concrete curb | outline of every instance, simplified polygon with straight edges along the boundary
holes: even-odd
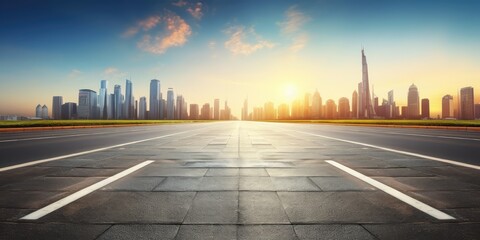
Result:
[[[33,131],[54,130],[78,129],[97,128],[110,128],[119,127],[140,126],[149,126],[158,125],[156,124],[120,124],[116,125],[97,125],[65,126],[61,126],[41,127],[29,127],[9,128],[0,128],[0,132],[20,132]]]
[[[432,126],[412,125],[391,125],[371,124],[356,124],[328,123],[310,123],[313,124],[329,124],[333,125],[352,126],[356,126],[373,127],[377,127],[398,128],[402,128],[423,129],[428,129],[447,130],[468,131],[480,131],[480,127],[470,127],[450,126]]]

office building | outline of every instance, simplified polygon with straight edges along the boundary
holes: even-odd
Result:
[[[420,116],[419,95],[418,90],[416,86],[413,83],[409,88],[408,95],[407,114],[407,118],[410,119],[418,119]]]
[[[146,97],[141,97],[139,101],[138,110],[138,119],[143,120],[147,119],[147,108]]]
[[[150,87],[149,112],[149,119],[153,119],[155,120],[159,119],[163,119],[163,108],[160,107],[161,102],[160,81],[156,79],[152,79],[150,83]]]
[[[189,119],[193,120],[197,120],[199,117],[199,105],[197,104],[190,104],[190,114]]]
[[[343,97],[339,99],[338,104],[338,114],[337,118],[343,119],[347,119],[350,118],[350,106],[348,98],[344,97]]]
[[[48,107],[45,105],[43,105],[41,111],[41,118],[44,119],[49,119],[48,111]]]
[[[480,104],[475,104],[475,119],[480,119]]]
[[[202,107],[200,117],[201,120],[210,120],[210,114],[211,116],[210,110],[211,110],[210,108],[210,104],[209,103],[205,103]]]
[[[375,114],[370,93],[369,86],[368,67],[365,54],[364,55],[364,50],[363,48],[361,52],[362,54],[362,84],[359,84],[359,96],[360,100],[359,102],[360,106],[359,111],[359,118],[363,119],[367,119],[374,118]]]
[[[127,79],[126,81],[125,96],[124,109],[123,107],[124,112],[123,117],[125,119],[134,119],[134,98],[132,94],[132,83],[131,81]]]
[[[100,119],[109,119],[110,117],[108,113],[108,102],[109,104],[108,97],[108,90],[107,92],[108,85],[108,81],[106,80],[101,80],[100,84],[99,95],[98,93],[98,98],[99,116]]]
[[[446,95],[442,97],[442,117],[443,119],[450,118],[454,118],[454,109],[453,100],[453,96],[449,95]]]
[[[173,120],[175,117],[174,112],[175,114],[175,102],[174,93],[172,88],[168,88],[167,94],[166,111],[166,119],[169,120]]]
[[[290,118],[290,114],[289,105],[287,104],[280,104],[278,108],[278,119],[282,120],[286,120]]]
[[[35,109],[35,117],[38,118],[42,118],[42,106],[39,104],[38,104]]]
[[[274,120],[276,119],[275,112],[274,103],[272,102],[268,102],[264,104],[264,120]]]
[[[214,99],[214,120],[219,120],[220,118],[220,103],[219,99]]]
[[[77,117],[77,104],[72,102],[68,102],[62,105],[61,115],[61,119],[66,120],[76,119]]]
[[[248,98],[244,100],[242,111],[242,120],[249,120],[248,117],[249,113],[248,115]]]
[[[465,120],[471,120],[475,119],[474,97],[474,89],[471,87],[465,87],[460,90],[460,119]]]
[[[123,113],[123,96],[121,93],[121,86],[119,85],[115,85],[114,88],[114,102],[112,107],[115,107],[114,114],[114,119],[122,119]]]
[[[337,116],[337,107],[334,101],[335,100],[329,99],[326,102],[326,109],[325,118],[328,119],[335,119]]]
[[[352,94],[352,110],[351,117],[354,118],[358,118],[358,94],[356,90],[354,90],[354,92]]]
[[[77,109],[77,115],[78,119],[95,119],[98,117],[96,116],[97,110],[97,94],[95,91],[88,89],[82,89],[80,90],[79,91],[79,97]]]
[[[312,98],[312,107],[311,111],[312,119],[319,119],[321,118],[322,106],[322,99],[318,91],[319,90],[316,90]]]
[[[53,96],[52,107],[52,118],[56,120],[61,119],[61,113],[63,101],[63,97],[61,96]]]
[[[422,119],[429,119],[430,117],[430,110],[429,99],[425,98],[421,100],[421,104],[422,106],[421,111],[421,115]]]

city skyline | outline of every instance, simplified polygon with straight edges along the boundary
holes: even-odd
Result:
[[[172,1],[116,4],[110,1],[77,3],[49,2],[42,4],[26,0],[2,5],[2,30],[0,68],[0,114],[10,114],[32,116],[34,107],[41,102],[51,108],[52,96],[63,96],[63,102],[77,102],[77,89],[92,89],[98,92],[98,82],[102,79],[109,81],[111,93],[114,85],[121,85],[124,92],[126,78],[135,83],[132,94],[137,99],[148,96],[150,79],[159,79],[163,90],[172,87],[190,102],[200,104],[208,102],[213,106],[213,99],[217,98],[228,101],[234,115],[240,118],[244,99],[248,97],[250,106],[259,106],[271,100],[277,106],[283,103],[291,105],[295,98],[302,98],[305,92],[313,94],[317,88],[323,101],[345,97],[350,99],[361,78],[362,67],[357,57],[362,44],[367,52],[370,85],[380,100],[386,98],[389,91],[394,90],[397,106],[407,106],[408,87],[413,83],[418,87],[420,99],[429,98],[431,117],[441,115],[442,97],[448,94],[458,100],[460,89],[469,86],[480,90],[480,51],[475,45],[480,39],[480,32],[475,24],[480,17],[475,14],[478,3],[472,2],[453,3],[445,1],[414,3],[366,1],[361,4],[351,1],[339,2],[281,1],[243,2],[239,3],[222,1]],[[475,103],[479,102],[479,90],[475,94]],[[164,42],[152,41],[156,37]],[[113,11],[104,11],[110,6]]]

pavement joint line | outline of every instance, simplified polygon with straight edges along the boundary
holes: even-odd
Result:
[[[2,172],[19,168],[35,165],[42,163],[59,160],[71,157],[73,157],[87,154],[106,150],[119,147],[135,144],[158,139],[164,138],[177,135],[182,134],[189,132],[200,130],[201,129],[195,129],[193,130],[185,131],[151,138],[140,140],[124,143],[106,147],[90,150],[76,153],[59,156],[50,158],[32,161],[20,164],[0,168],[0,172]]]
[[[38,137],[24,138],[12,139],[4,140],[0,140],[0,143],[13,142],[25,141],[38,140],[49,139],[62,138],[71,137],[82,136],[101,135],[112,133],[121,133],[140,132],[144,131],[146,130],[142,130],[140,131],[129,131],[121,132],[115,131],[109,132],[93,133],[79,134],[63,135],[59,135],[44,137]]]
[[[111,183],[132,173],[154,162],[153,160],[148,160],[134,166],[112,176],[83,189],[76,192],[68,196],[48,205],[29,214],[21,218],[21,220],[36,220],[69,204],[97,190]]]
[[[391,187],[371,178],[341,164],[331,160],[326,160],[326,162],[339,169],[375,187],[409,205],[435,218],[439,220],[455,220],[455,218],[443,212],[413,198]]]
[[[296,132],[305,134],[324,138],[334,140],[340,141],[353,144],[369,147],[396,153],[412,156],[421,158],[445,163],[464,167],[473,169],[480,170],[480,166],[456,161],[447,159],[430,156],[421,154],[404,151],[379,146],[375,145],[369,144],[353,141],[337,138],[321,135],[315,134],[299,131],[294,131]]]
[[[398,135],[413,136],[428,137],[432,138],[449,139],[461,140],[476,141],[480,141],[480,139],[474,138],[457,137],[453,136],[444,136],[440,135],[434,136],[436,135],[418,134],[398,133],[390,132],[388,132],[384,134]]]

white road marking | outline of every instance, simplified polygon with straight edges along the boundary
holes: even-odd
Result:
[[[306,132],[296,131],[297,132],[305,134],[324,138],[334,140],[345,142],[349,143],[378,149],[397,153],[412,156],[426,159],[441,162],[459,166],[480,170],[480,166],[471,164],[464,163],[452,160],[441,158],[426,155],[415,153],[404,151],[388,148],[375,145],[369,144],[353,141],[342,139],[315,134],[310,133]]]
[[[105,186],[121,178],[126,176],[135,171],[146,166],[154,161],[149,160],[136,165],[132,167],[110,177],[103,180],[83,189],[76,192],[66,197],[48,205],[44,207],[21,218],[23,220],[36,220],[44,216],[77,200]]]
[[[15,169],[34,165],[47,162],[59,160],[71,157],[97,152],[114,148],[130,145],[143,142],[159,139],[168,137],[185,133],[198,130],[200,129],[194,129],[196,130],[185,131],[177,133],[160,136],[131,142],[100,148],[81,152],[66,155],[55,157],[39,160],[24,163],[10,166],[6,167],[0,168],[0,172],[11,170]]]
[[[331,160],[326,160],[326,162],[340,169],[361,180],[373,186],[394,197],[421,211],[439,220],[454,220],[455,218],[426,204],[415,199],[397,190],[382,183],[364,175],[354,170],[336,162]]]
[[[388,132],[384,134],[398,135],[415,136],[426,137],[435,138],[448,139],[463,140],[476,141],[480,141],[480,139],[472,138],[458,137],[450,136],[434,135],[416,134],[398,133],[392,132]]]

